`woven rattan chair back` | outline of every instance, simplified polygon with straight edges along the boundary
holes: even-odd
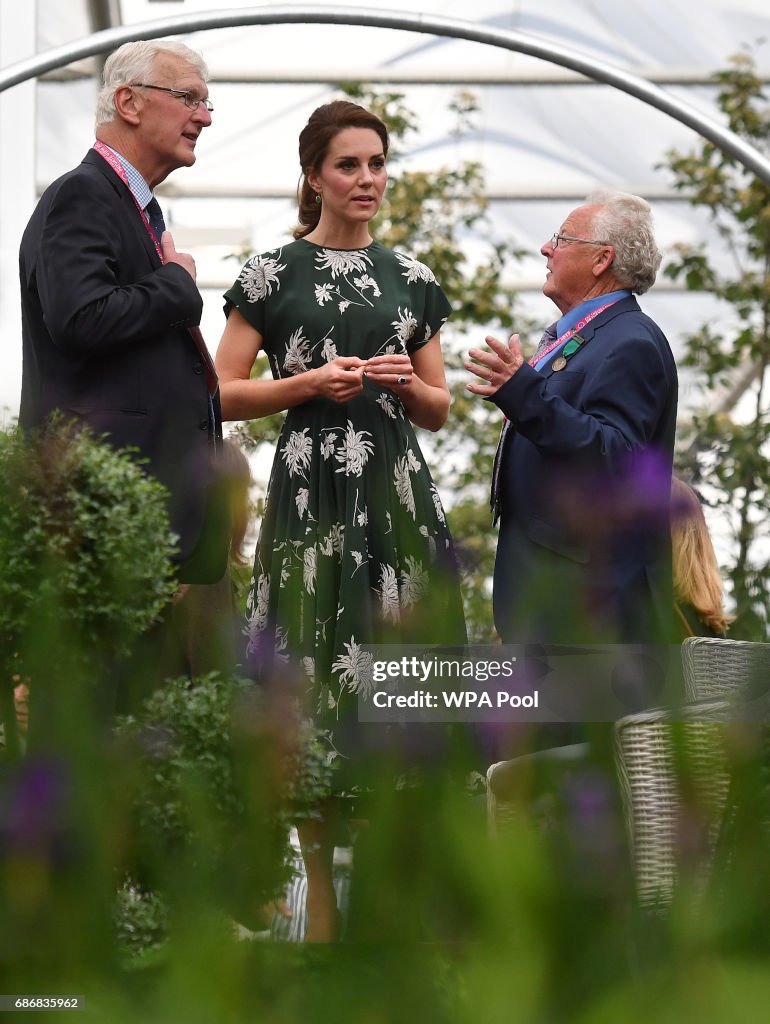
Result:
[[[679,880],[684,873],[696,888],[703,888],[709,881],[718,834],[724,815],[729,783],[724,741],[731,706],[726,702],[705,702],[684,707],[675,713],[661,709],[626,716],[615,724],[615,754],[628,831],[637,895],[641,905],[663,907],[669,903]]]
[[[714,700],[729,700],[743,692],[759,698],[764,688],[770,689],[770,645],[729,639],[698,637],[689,637],[682,642],[682,660],[686,700],[690,702]]]

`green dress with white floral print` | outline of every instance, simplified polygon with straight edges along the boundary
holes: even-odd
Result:
[[[248,606],[248,652],[253,658],[268,653],[279,666],[298,668],[316,719],[338,753],[355,758],[357,694],[372,690],[372,656],[361,645],[376,643],[463,644],[465,633],[457,570],[444,510],[414,432],[396,392],[365,380],[363,393],[342,404],[320,397],[288,410],[273,463]],[[301,239],[248,260],[226,298],[262,336],[274,379],[302,373],[338,356],[370,357],[388,353],[414,353],[442,327],[451,308],[429,267],[375,242],[359,250],[327,249]]]

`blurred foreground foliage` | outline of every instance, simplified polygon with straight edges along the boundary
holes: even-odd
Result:
[[[595,755],[544,795],[527,779],[521,790],[521,816],[494,838],[486,833],[484,806],[437,775],[421,789],[398,793],[385,786],[370,798],[355,848],[348,940],[336,946],[319,947],[237,939],[232,921],[243,921],[280,873],[280,861],[268,856],[272,832],[255,827],[259,816],[275,799],[274,781],[261,758],[252,761],[250,796],[265,789],[244,814],[226,776],[209,763],[210,747],[221,744],[222,730],[204,742],[199,766],[186,744],[198,731],[197,725],[179,745],[154,739],[145,766],[127,765],[125,748],[89,762],[111,781],[89,787],[93,813],[87,822],[71,814],[78,799],[54,790],[63,768],[31,762],[3,781],[2,991],[76,993],[86,997],[82,1020],[120,1024],[266,1020],[290,1024],[305,1022],[427,1020],[441,1024],[478,1024],[482,1021],[528,1022],[727,1021],[762,1019],[770,988],[766,964],[770,948],[768,879],[767,786],[750,743],[737,743],[731,767],[743,793],[730,816],[729,856],[717,861],[707,886],[686,835],[679,884],[670,905],[650,909],[636,902],[607,749],[609,726],[594,726]],[[140,841],[135,813],[148,797],[162,817]],[[210,678],[191,699],[202,704],[229,688]],[[158,889],[118,871],[142,860]],[[119,876],[117,927],[111,915]],[[25,800],[26,816],[8,814]],[[144,769],[159,763],[159,779]]]
[[[163,679],[162,664],[133,657],[132,646],[168,612],[177,589],[172,567],[174,537],[169,528],[164,488],[144,473],[129,453],[117,452],[88,433],[58,420],[45,431],[26,436],[14,426],[0,433],[0,549],[5,570],[0,580],[0,664],[2,691],[0,761],[0,965],[37,992],[87,971],[109,970],[161,944],[198,891],[219,931],[228,936],[236,916],[248,923],[281,888],[288,874],[288,819],[308,815],[328,781],[328,770],[312,727],[295,721],[288,706],[271,721],[253,682],[215,671],[199,678]],[[149,694],[131,716],[114,719],[124,686],[127,693]]]

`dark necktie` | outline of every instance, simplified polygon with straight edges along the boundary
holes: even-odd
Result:
[[[502,457],[505,444],[510,428],[510,420],[505,418],[502,426],[499,440],[494,460],[490,497],[490,510],[493,516],[493,524],[497,522],[500,514],[500,476],[502,464]],[[534,365],[548,347],[557,337],[557,321],[546,328],[541,338],[534,355],[530,362]]]
[[[546,349],[557,339],[557,321],[547,327],[544,332],[541,338],[533,357],[531,361],[532,365],[536,365],[537,361],[541,358]]]
[[[162,212],[157,200],[154,196],[145,207],[145,212],[148,216],[149,224],[159,244],[165,228],[165,224]]]

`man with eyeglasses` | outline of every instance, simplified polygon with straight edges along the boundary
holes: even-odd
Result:
[[[635,296],[653,285],[661,258],[654,240],[650,207],[642,198],[604,189],[587,198],[540,249],[548,264],[543,292],[558,306],[560,316],[543,337],[532,357],[525,360],[517,333],[505,343],[489,335],[486,348],[471,348],[466,366],[477,378],[466,387],[497,405],[505,417],[493,475],[492,510],[500,525],[494,577],[495,626],[504,642],[574,644],[667,642],[671,636],[672,597],[669,502],[677,403],[677,370],[668,342],[659,327],[640,308]]]
[[[23,235],[20,252],[23,337],[23,373],[19,423],[24,429],[41,428],[54,410],[85,425],[116,448],[130,447],[168,490],[171,527],[178,536],[178,577],[182,582],[212,582],[224,574],[227,544],[216,499],[214,457],[222,431],[215,371],[198,327],[202,311],[193,256],[176,250],[153,191],[174,169],[194,164],[200,133],[212,123],[206,66],[199,54],[181,43],[159,40],[125,43],[107,59],[96,114],[96,142],[79,166],[47,187]]]
[[[171,529],[177,536],[176,572],[182,597],[192,584],[226,586],[229,522],[226,483],[221,467],[221,414],[216,373],[199,328],[202,306],[193,256],[177,251],[153,191],[174,169],[194,164],[200,133],[212,123],[205,62],[198,53],[174,41],[141,41],[124,44],[107,59],[96,114],[96,141],[80,165],[53,182],[44,192],[22,237],[20,252],[23,347],[23,369],[19,424],[25,430],[44,429],[53,412],[88,428],[117,449],[127,449],[166,488]],[[190,614],[189,599],[175,602],[121,664],[109,666],[100,685],[99,715],[136,711],[143,697],[168,676],[193,671],[183,652],[180,629]],[[43,723],[53,716],[40,692],[30,723]]]

